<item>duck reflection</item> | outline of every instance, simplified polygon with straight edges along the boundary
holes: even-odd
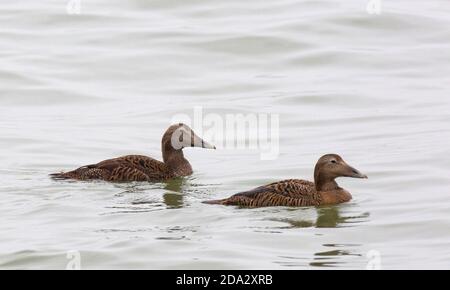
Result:
[[[322,207],[316,209],[317,213],[317,217],[315,220],[299,219],[295,218],[287,219],[283,219],[279,220],[287,223],[290,225],[289,228],[306,228],[310,227],[323,228],[335,228],[343,226],[351,226],[349,225],[365,222],[370,215],[369,213],[362,213],[355,215],[344,215],[340,212],[342,207],[336,206],[331,207]]]
[[[339,207],[330,207],[326,208],[318,208],[318,215],[315,226],[318,228],[335,228],[341,226],[348,225],[354,223],[360,223],[366,221],[369,216],[369,213],[362,213],[355,215],[342,215]]]
[[[307,227],[324,228],[350,227],[367,221],[371,213],[364,212],[355,214],[352,208],[339,206],[333,206],[329,207],[324,207],[316,208],[317,216],[314,220],[308,220],[304,218],[300,219],[296,218],[282,220],[289,224],[289,228],[303,228]],[[313,259],[309,264],[312,267],[330,268],[331,267],[342,267],[351,260],[353,262],[362,260],[362,256],[359,248],[363,245],[353,244],[324,244],[325,250],[315,253]]]
[[[363,255],[358,253],[356,248],[362,246],[360,245],[327,244],[323,247],[333,248],[328,250],[316,253],[315,252],[313,260],[310,264],[310,266],[315,267],[327,268],[332,267],[337,267],[341,266],[346,263],[350,259],[354,258],[359,260]]]
[[[140,211],[138,212],[146,211],[159,210],[165,207],[167,209],[174,209],[184,207],[184,195],[183,193],[186,181],[184,178],[176,178],[164,183],[146,184],[137,183],[135,184],[128,184],[125,186],[121,184],[117,184],[114,186],[121,189],[121,191],[115,194],[119,204],[112,208],[125,209],[132,211]],[[159,199],[162,193],[163,200]],[[149,194],[150,190],[154,194]]]
[[[185,182],[185,179],[181,178],[176,178],[178,179],[173,179],[167,182],[164,187],[165,190],[169,191],[163,194],[163,201],[166,206],[167,209],[174,209],[181,208],[184,206],[183,195],[181,191]]]

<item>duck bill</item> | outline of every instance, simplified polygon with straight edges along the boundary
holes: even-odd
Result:
[[[211,149],[215,150],[216,148],[217,147],[205,141],[201,138],[196,135],[194,135],[193,138],[191,145],[191,147],[197,147],[207,149]]]
[[[348,173],[347,177],[357,178],[364,179],[368,179],[368,176],[362,173],[358,170],[348,165],[347,164],[348,168],[347,169]]]
[[[203,140],[202,139],[202,144],[201,148],[208,149],[216,150],[216,146],[213,145]]]
[[[196,147],[208,149],[216,149],[215,145],[210,144],[199,137],[192,131],[194,130],[187,130],[186,128],[182,127],[181,127],[174,132],[171,139],[171,143],[172,147],[176,150],[180,150],[184,148],[191,147]]]

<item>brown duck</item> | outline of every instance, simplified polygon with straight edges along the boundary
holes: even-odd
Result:
[[[309,181],[293,179],[277,182],[248,191],[237,194],[225,199],[219,200],[206,201],[205,203],[210,204],[233,205],[245,207],[289,206],[296,206],[300,207],[307,206],[316,206],[337,204],[350,201],[352,197],[348,191],[339,187],[335,180],[336,178],[341,177],[366,178],[368,177],[347,164],[339,155],[333,154],[328,154],[320,158],[316,165],[314,173],[314,183]]]
[[[85,166],[79,168],[70,172],[50,174],[53,179],[95,180],[102,180],[114,182],[141,181],[159,181],[179,177],[191,175],[193,171],[191,165],[185,158],[182,150],[187,147],[199,147],[209,149],[216,149],[215,146],[209,144],[196,135],[191,128],[182,123],[170,126],[163,136],[162,141],[162,152],[163,162],[157,160],[150,157],[138,155],[130,155],[103,161],[99,163]]]

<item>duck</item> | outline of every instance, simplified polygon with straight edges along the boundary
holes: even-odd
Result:
[[[50,174],[50,177],[55,180],[101,180],[113,182],[152,181],[162,181],[179,177],[190,176],[193,172],[192,166],[184,156],[183,149],[189,147],[198,147],[206,149],[216,149],[216,147],[205,141],[194,133],[190,127],[182,123],[171,125],[162,136],[162,162],[150,157],[139,155],[129,155],[102,161],[98,163],[84,166],[69,172],[63,172]]]
[[[279,206],[298,207],[333,205],[347,202],[352,199],[352,195],[346,190],[342,188],[337,184],[336,179],[340,177],[346,177],[367,179],[367,176],[349,165],[338,154],[326,154],[320,158],[316,164],[314,172],[314,182],[298,179],[290,179],[281,181],[258,187],[252,190],[238,193],[226,199],[205,201],[206,204],[230,205],[249,208]]]

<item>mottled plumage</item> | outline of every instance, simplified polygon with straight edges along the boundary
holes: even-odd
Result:
[[[239,193],[225,199],[219,200],[206,201],[205,203],[210,204],[233,205],[244,207],[290,206],[304,207],[305,206],[318,206],[328,204],[336,204],[349,201],[352,198],[350,193],[339,187],[335,181],[337,177],[344,176],[358,178],[368,178],[355,169],[347,165],[338,155],[332,154],[328,154],[319,159],[315,169],[315,182],[296,179],[291,179],[277,182],[262,186],[249,191]]]
[[[96,164],[84,166],[69,172],[61,174],[51,174],[55,178],[85,180],[98,179],[102,180],[119,182],[126,181],[143,181],[162,180],[174,177],[176,176],[164,163],[149,157],[138,155],[130,155],[122,157],[106,160]],[[186,172],[187,176],[190,172]]]
[[[301,180],[290,179],[259,187],[249,191],[236,194],[231,197],[218,202],[219,204],[228,205],[236,205],[246,207],[263,207],[276,205],[281,206],[301,206],[318,205],[319,197],[312,182]]]
[[[139,155],[129,155],[117,158],[105,160],[96,164],[84,166],[70,172],[50,174],[52,178],[57,179],[94,180],[102,180],[114,182],[145,181],[159,181],[192,174],[192,168],[190,164],[184,157],[182,149],[186,147],[198,147],[214,149],[216,148],[201,139],[187,126],[183,124],[178,124],[172,126],[167,130],[162,139],[162,144],[163,162],[157,160],[150,157]]]

